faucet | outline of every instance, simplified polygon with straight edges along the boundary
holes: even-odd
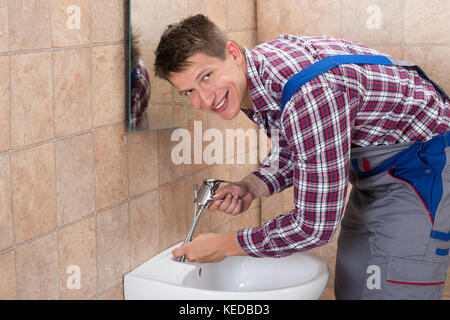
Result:
[[[217,179],[205,179],[202,185],[198,191],[198,185],[194,183],[194,218],[191,225],[187,235],[182,245],[184,245],[191,241],[193,234],[202,212],[206,208],[213,202],[215,201],[212,197],[222,182],[233,184],[238,186],[240,185],[233,182]],[[182,256],[176,260],[180,262],[185,262],[185,256]]]

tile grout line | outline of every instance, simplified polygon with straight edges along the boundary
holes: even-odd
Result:
[[[13,248],[16,244],[16,234],[14,209],[13,205],[12,170],[12,156],[10,151],[12,144],[12,133],[11,135],[12,127],[12,114],[11,110],[12,106],[12,56],[8,54],[8,58],[9,66],[9,86],[8,90],[9,96],[9,146],[8,150],[9,168],[9,174],[10,206],[11,225],[13,237]],[[14,247],[13,251],[14,253],[14,265],[15,287],[15,299],[19,298],[18,297],[18,285],[19,285],[17,276],[18,272],[17,267],[17,253]],[[8,24],[8,53],[11,51],[11,47],[10,24],[9,18],[11,15],[10,13],[11,9],[9,4],[7,4]]]
[[[126,121],[119,121],[121,122],[112,123],[104,125],[99,127],[86,130],[75,133],[65,136],[55,138],[34,143],[21,147],[19,147],[15,149],[11,149],[7,151],[3,152],[0,152],[0,155],[16,153],[17,152],[24,151],[32,148],[41,146],[46,144],[53,143],[66,140],[91,133],[93,133],[116,126],[120,126],[121,125],[126,124]]]
[[[56,150],[56,121],[55,114],[56,116],[55,107],[55,84],[54,51],[50,51],[51,63],[51,83],[52,87],[51,91],[52,97],[51,95],[52,113],[53,137],[52,141],[53,147],[53,156],[54,164],[53,168],[54,172],[54,182],[55,192],[54,196],[55,212],[55,227],[59,226],[58,225],[58,190],[57,171],[57,167],[56,163],[57,159]],[[56,240],[56,266],[57,272],[56,276],[57,280],[57,285],[56,294],[58,301],[61,297],[61,286],[62,286],[60,273],[59,252],[59,237],[58,232],[55,232]],[[53,47],[53,38],[52,15],[52,1],[49,4],[49,13],[50,35],[50,46]]]
[[[132,259],[131,226],[130,186],[130,171],[129,150],[130,146],[129,141],[129,134],[126,135],[125,139],[126,143],[126,148],[127,174],[127,207],[128,229],[128,261],[127,272],[129,272],[132,267]],[[129,49],[131,45],[130,31],[131,31],[130,17],[131,13],[131,5],[130,1],[124,1],[124,13],[126,21],[127,21],[125,31],[124,29],[125,44],[127,44],[125,50],[129,53]],[[130,61],[131,57],[128,55],[128,59],[124,59],[128,62],[125,68],[128,75],[130,71]],[[131,91],[130,86],[128,82],[126,90]],[[129,99],[131,99],[128,92],[124,95]],[[127,115],[126,119],[129,118],[129,112],[129,108],[127,111]],[[129,100],[124,103],[128,106]],[[129,119],[128,120],[126,126],[127,128],[129,123]],[[129,130],[126,128],[127,134]],[[111,291],[111,287],[107,289]],[[123,281],[123,275],[122,278],[120,281]],[[124,55],[127,57],[127,54]]]
[[[91,134],[92,157],[93,165],[93,171],[94,185],[93,189],[94,195],[94,212],[92,215],[94,219],[95,250],[96,285],[95,292],[92,298],[93,299],[98,296],[99,280],[99,274],[98,239],[97,217],[98,213],[97,208],[97,176],[96,163],[95,132],[91,131],[90,136]],[[95,128],[94,127],[94,117],[95,119],[94,110],[94,81],[93,77],[94,73],[93,69],[94,67],[94,49],[95,48],[91,47],[90,54],[90,91],[91,95],[90,100],[91,122],[91,129]],[[93,4],[91,0],[89,5],[90,23],[90,41],[92,46],[93,38],[93,20],[92,16],[93,10],[92,8]]]
[[[405,40],[406,30],[405,26],[406,22],[405,20],[406,16],[406,5],[404,1],[405,0],[402,0],[401,20],[401,29],[402,27],[401,34],[401,59],[404,60],[405,58]]]
[[[344,20],[343,13],[343,0],[339,0],[339,18],[340,16],[339,23],[339,37],[342,38],[343,38],[343,18]]]

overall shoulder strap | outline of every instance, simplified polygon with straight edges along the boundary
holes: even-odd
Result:
[[[282,99],[280,109],[280,114],[283,112],[285,105],[300,88],[301,86],[318,76],[341,64],[369,64],[390,65],[394,65],[389,58],[385,56],[373,55],[338,55],[334,56],[329,56],[313,64],[299,72],[289,79],[285,85],[282,94]]]

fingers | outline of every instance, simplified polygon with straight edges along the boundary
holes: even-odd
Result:
[[[229,185],[224,188],[220,190],[214,195],[212,197],[215,201],[210,204],[208,208],[209,211],[214,211],[218,210],[223,212],[229,214],[235,215],[242,212],[243,204],[241,197],[239,196],[242,192],[242,187],[233,185]]]
[[[173,250],[172,249],[172,254],[175,258],[179,258],[178,257],[186,255],[186,247],[184,244],[183,246],[176,248]]]
[[[218,200],[222,200],[228,193],[222,190],[220,190],[213,195],[212,196],[213,199]]]
[[[239,199],[237,204],[235,208],[234,209],[231,214],[233,215],[237,215],[237,214],[241,213],[242,207],[242,203],[243,203],[242,199]]]
[[[219,210],[229,214],[236,214],[240,212],[240,208],[242,201],[236,196],[232,196],[230,193],[222,202],[218,208]]]

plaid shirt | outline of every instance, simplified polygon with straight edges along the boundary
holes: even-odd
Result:
[[[148,106],[151,90],[149,74],[143,61],[140,58],[137,65],[134,69],[132,73],[136,76],[130,79],[131,89],[130,100],[129,129],[132,132],[140,129],[145,112]]]
[[[351,146],[389,145],[417,140],[425,141],[440,133],[449,132],[449,101],[438,94],[430,82],[421,78],[414,68],[393,66],[345,64],[330,70],[305,84],[291,99],[280,117],[280,104],[283,87],[291,76],[327,56],[346,54],[361,54],[378,55],[382,53],[353,42],[324,37],[298,37],[282,34],[278,39],[262,44],[251,50],[245,49],[249,85],[254,110],[242,110],[259,126],[266,129],[269,137],[279,136],[279,140],[254,174],[266,184],[272,194],[294,185],[295,210],[275,218],[257,228],[238,230],[238,241],[246,253],[252,256],[284,256],[294,252],[310,249],[327,243],[332,237],[339,224],[344,209],[350,166],[350,154]]]

